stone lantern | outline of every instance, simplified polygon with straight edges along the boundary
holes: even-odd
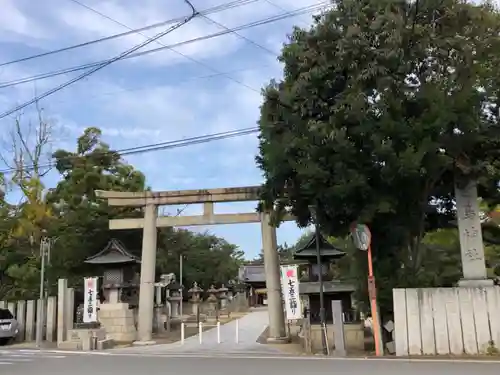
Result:
[[[201,294],[204,290],[198,286],[197,282],[194,282],[192,288],[187,291],[191,295],[190,300],[191,304],[192,302],[192,315],[198,318],[196,319],[199,320],[200,307],[201,299]]]
[[[166,287],[167,291],[167,299],[170,305],[170,318],[173,320],[180,318],[182,321],[182,317],[179,317],[180,305],[182,302],[181,289],[182,291],[183,286],[175,280],[171,281]]]
[[[108,243],[106,247],[98,253],[86,259],[85,263],[92,265],[97,270],[101,269],[103,273],[101,289],[102,288],[105,300],[99,307],[98,318],[101,325],[106,331],[106,338],[122,342],[134,341],[136,337],[136,331],[133,310],[129,308],[134,305],[136,295],[138,290],[138,286],[134,277],[136,271],[141,263],[140,258],[129,252],[121,242],[115,239],[111,239]]]
[[[222,284],[221,288],[218,289],[218,298],[220,302],[220,309],[222,310],[226,309],[227,305],[227,300],[228,296],[227,294],[229,289],[224,286],[226,285]]]
[[[209,295],[206,301],[210,304],[209,305],[210,316],[217,316],[218,304],[218,298],[217,293],[218,295],[218,289],[216,289],[214,285],[211,285],[207,292]]]

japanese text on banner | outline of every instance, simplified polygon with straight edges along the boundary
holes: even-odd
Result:
[[[302,308],[299,291],[298,266],[294,265],[289,266],[281,266],[282,286],[282,292],[285,304],[286,316],[287,320],[296,320],[302,318]]]
[[[83,322],[88,323],[97,321],[97,296],[98,292],[97,285],[98,281],[97,277],[93,277],[89,278],[84,278],[84,301]]]

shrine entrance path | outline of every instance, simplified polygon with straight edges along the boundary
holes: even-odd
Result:
[[[164,344],[136,347],[113,349],[107,352],[121,353],[158,355],[165,354],[176,355],[174,354],[211,355],[237,354],[244,355],[283,355],[281,351],[268,345],[256,342],[268,325],[268,310],[256,309],[244,316],[220,326],[220,342],[218,344],[217,329],[213,328],[203,332],[201,344],[198,335],[192,336],[185,339],[183,344],[179,342]],[[238,342],[236,342],[236,331],[238,328]]]

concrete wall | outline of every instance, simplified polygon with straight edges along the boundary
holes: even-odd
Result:
[[[31,300],[21,300],[19,301],[0,301],[0,308],[8,308],[19,323],[19,331],[15,341],[21,342],[24,341],[34,341],[36,332],[36,323],[38,315],[38,312],[42,307],[41,301]],[[52,296],[47,299],[47,310],[43,324],[43,340],[50,341],[54,341],[54,331],[56,326],[55,317],[57,309],[57,297]]]
[[[486,287],[429,288],[423,289],[393,289],[395,330],[395,344],[397,356],[433,355],[469,355],[486,354],[491,351],[500,349],[500,287]]]

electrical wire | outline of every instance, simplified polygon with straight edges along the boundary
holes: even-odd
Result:
[[[184,2],[188,4],[192,10],[192,14],[186,18],[181,22],[178,23],[164,31],[157,34],[153,37],[143,42],[113,58],[93,68],[74,78],[31,99],[26,102],[11,109],[1,114],[0,115],[0,119],[4,118],[28,106],[37,102],[42,99],[59,91],[85,78],[111,64],[131,54],[147,45],[181,27],[192,20],[192,19],[198,15],[195,9],[192,5],[189,0],[184,0]]]
[[[168,46],[164,44],[157,40],[156,43],[179,55],[190,61],[203,67],[210,70],[216,74],[221,74],[221,71],[214,68],[208,64],[180,52],[175,49]],[[130,27],[115,19],[94,9],[91,7],[84,4],[77,0],[69,0],[105,18],[117,24],[130,30],[132,30]],[[224,76],[234,82],[252,90],[255,90],[244,83],[226,74]],[[137,33],[146,38],[150,37],[142,33]]]
[[[248,135],[259,131],[259,127],[253,127],[232,131],[196,137],[189,138],[181,140],[158,143],[141,146],[114,151],[103,151],[102,155],[111,154],[124,156],[182,147],[240,136]],[[250,25],[258,25],[276,21],[300,14],[322,9],[325,8],[324,2],[313,6],[309,6],[264,20],[251,23]],[[213,37],[230,33],[234,33],[238,29],[242,29],[242,26],[236,28],[230,29],[225,26],[214,21],[210,21],[220,25],[226,31],[210,35]],[[0,174],[6,174],[15,172],[16,168],[12,168],[0,171]],[[52,168],[54,165],[53,161],[46,164],[38,167],[40,168]],[[23,169],[30,170],[34,168],[26,164]],[[75,155],[67,159],[75,158],[80,159],[83,157]],[[162,50],[169,47],[163,47],[156,50]],[[246,38],[238,34],[235,34],[246,40]],[[247,87],[255,91],[255,88]],[[148,39],[151,42],[155,41]],[[250,40],[251,43],[256,43],[254,42]],[[94,152],[93,156],[97,155]]]
[[[255,133],[259,131],[258,127],[249,127],[235,130],[194,137],[186,138],[178,140],[156,143],[139,146],[117,150],[109,150],[91,153],[93,157],[98,156],[114,155],[125,156],[134,155],[163,150],[173,149],[220,140],[248,135]],[[4,170],[0,170],[0,174],[8,174],[16,172],[19,168],[9,168]],[[86,156],[76,155],[65,157],[65,160],[74,160],[84,159]],[[40,168],[51,168],[55,166],[55,162],[48,162],[37,167]],[[25,171],[33,170],[33,166],[26,165],[21,168]]]
[[[52,55],[95,44],[131,35],[137,33],[165,26],[171,24],[181,22],[186,18],[184,17],[178,17],[146,26],[121,33],[112,35],[105,37],[62,48],[33,55],[1,63],[0,62],[0,67],[6,66],[39,58]],[[231,2],[212,7],[199,12],[199,14],[207,15],[219,12],[241,6],[253,3],[260,0],[236,0]],[[81,4],[79,5],[86,6]]]
[[[252,22],[232,28],[227,28],[222,31],[180,42],[167,45],[161,47],[140,52],[133,53],[121,59],[121,61],[151,54],[167,50],[197,42],[205,41],[225,35],[243,30],[265,25],[301,15],[325,9],[328,5],[329,1],[325,1],[316,5],[303,7],[289,12],[269,17],[268,18]],[[65,74],[80,71],[98,66],[110,60],[104,60],[77,66],[40,74],[0,83],[0,88],[5,88],[54,77]],[[251,88],[254,91],[260,91],[255,89]]]

